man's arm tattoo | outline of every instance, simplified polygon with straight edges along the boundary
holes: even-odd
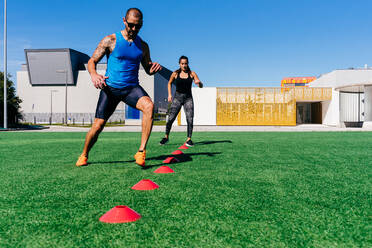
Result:
[[[94,52],[92,56],[95,62],[99,62],[103,57],[105,54],[108,55],[112,52],[115,46],[115,36],[111,35],[109,35],[102,39],[101,41]]]

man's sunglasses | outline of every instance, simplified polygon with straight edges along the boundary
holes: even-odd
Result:
[[[134,27],[137,29],[140,29],[142,26],[142,24],[136,24],[127,22],[128,27],[131,29]]]

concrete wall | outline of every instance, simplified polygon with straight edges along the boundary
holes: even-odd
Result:
[[[194,103],[194,125],[216,125],[216,107],[217,89],[214,87],[200,88],[192,87],[192,91]],[[181,114],[181,125],[187,125],[185,113],[182,107]]]
[[[139,80],[140,84],[144,89],[150,97],[152,99],[154,99],[154,89],[155,91],[154,84],[154,76],[150,76],[147,74],[146,74],[145,70],[141,69],[143,70],[139,70]]]
[[[340,125],[339,108],[339,92],[332,90],[332,100],[330,101],[326,101],[322,102],[322,124],[330,126],[338,126]]]
[[[365,121],[368,122],[372,122],[372,86],[365,86],[364,89],[364,103]]]

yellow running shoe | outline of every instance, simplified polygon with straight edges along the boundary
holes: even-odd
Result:
[[[145,162],[146,152],[144,149],[143,152],[138,151],[134,156],[135,159],[137,164],[140,166],[143,166],[141,167],[145,166]]]
[[[80,167],[81,166],[85,166],[89,163],[87,163],[88,158],[85,156],[81,155],[78,159],[76,163],[76,166]]]

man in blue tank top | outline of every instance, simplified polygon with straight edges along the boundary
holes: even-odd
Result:
[[[136,8],[130,8],[123,19],[126,28],[119,32],[104,37],[99,44],[88,63],[88,70],[91,76],[91,80],[96,88],[101,90],[97,105],[94,123],[86,136],[83,152],[76,163],[76,166],[82,166],[87,165],[89,151],[93,146],[109,118],[115,110],[119,102],[123,101],[130,106],[143,112],[141,144],[138,151],[135,155],[136,163],[141,166],[145,166],[146,146],[152,129],[153,117],[153,101],[139,84],[138,75],[139,67],[141,63],[147,74],[152,75],[161,70],[160,64],[151,61],[149,48],[147,44],[137,35],[142,26],[143,20],[142,12]],[[105,76],[98,74],[96,70],[96,64],[106,55],[108,59],[106,72]]]

